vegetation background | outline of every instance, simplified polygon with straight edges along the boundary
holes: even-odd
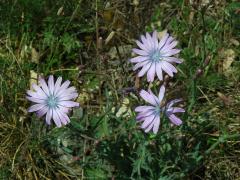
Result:
[[[128,179],[239,179],[240,175],[240,68],[239,48],[240,38],[240,2],[235,0],[94,0],[1,0],[0,5],[0,179]],[[132,57],[131,49],[136,46],[134,40],[147,31],[151,32],[154,28],[160,32],[167,30],[179,41],[179,46],[182,50],[180,56],[185,62],[178,66],[179,74],[170,80],[167,94],[169,98],[175,98],[184,97],[184,108],[188,111],[181,117],[185,123],[179,127],[172,127],[165,123],[156,136],[142,132],[135,120],[134,107],[143,103],[138,96],[138,90],[148,88],[145,80],[137,78],[128,59]],[[71,115],[71,123],[65,127],[59,128],[45,125],[44,119],[39,119],[33,114],[28,114],[26,110],[29,106],[29,102],[25,99],[26,91],[40,74],[46,77],[51,74],[71,80],[72,84],[78,89],[81,108],[73,111]],[[153,83],[156,93],[159,86]]]

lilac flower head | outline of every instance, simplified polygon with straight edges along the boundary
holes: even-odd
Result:
[[[163,80],[163,76],[162,71],[165,71],[169,76],[173,77],[173,73],[177,73],[177,69],[171,64],[174,63],[181,63],[183,62],[179,59],[172,56],[177,54],[181,51],[180,50],[175,48],[177,44],[177,41],[167,33],[165,33],[163,37],[159,40],[157,35],[157,31],[154,31],[151,37],[150,33],[146,33],[146,36],[142,35],[141,38],[141,42],[137,40],[136,42],[138,46],[140,49],[133,48],[133,52],[137,54],[138,56],[131,59],[130,58],[130,62],[135,63],[136,63],[133,69],[133,70],[137,70],[138,68],[142,68],[138,74],[139,77],[142,77],[146,72],[147,74],[147,81],[149,82],[153,82],[154,80],[155,74],[156,74],[159,80]]]
[[[179,99],[176,99],[174,100],[173,100],[168,103],[167,104],[165,108],[165,113],[166,115],[173,124],[177,125],[181,125],[182,123],[181,119],[179,119],[176,115],[175,117],[175,113],[183,113],[186,111],[182,108],[178,107],[173,107],[174,104],[179,102],[183,100]]]
[[[54,84],[54,79],[52,75],[48,78],[48,83],[43,79],[41,78],[39,83],[40,85],[33,84],[32,86],[34,91],[29,90],[28,89],[26,98],[30,101],[36,103],[30,107],[29,106],[28,112],[36,112],[37,116],[40,117],[44,116],[46,113],[46,123],[50,125],[51,124],[51,120],[52,118],[57,127],[62,127],[60,126],[65,125],[71,121],[67,115],[70,109],[70,108],[79,106],[79,103],[70,100],[77,98],[75,97],[78,97],[78,93],[74,87],[69,87],[70,83],[70,81],[66,81],[62,84],[61,85],[62,79],[60,76]]]
[[[158,131],[160,123],[160,117],[161,113],[163,110],[161,106],[161,102],[164,96],[165,91],[165,87],[163,86],[161,86],[160,91],[158,97],[157,97],[149,90],[148,92],[144,90],[141,90],[140,95],[145,101],[151,104],[150,106],[140,106],[136,107],[135,111],[139,113],[138,114],[136,118],[138,122],[143,122],[141,126],[141,127],[146,133],[150,131],[151,129],[156,134]]]
[[[144,90],[141,90],[140,95],[143,99],[151,105],[147,106],[139,106],[135,108],[135,110],[138,114],[136,118],[137,122],[143,122],[141,126],[141,127],[146,133],[150,131],[151,129],[156,134],[158,131],[160,124],[160,118],[161,114],[165,113],[165,114],[170,120],[173,124],[177,125],[181,125],[182,123],[181,119],[180,119],[174,115],[174,113],[185,112],[184,109],[177,107],[173,107],[174,104],[181,101],[181,99],[176,99],[171,101],[165,106],[163,106],[162,102],[164,95],[165,91],[165,87],[162,85],[160,89],[160,91],[158,97],[153,94],[150,90],[148,92]]]

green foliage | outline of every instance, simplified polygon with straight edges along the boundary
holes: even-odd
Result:
[[[99,168],[100,169],[87,169],[86,176],[87,174],[87,178],[92,179],[106,179],[109,177],[107,176],[105,171]]]

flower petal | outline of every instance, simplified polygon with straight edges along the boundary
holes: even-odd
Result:
[[[154,49],[158,48],[158,42],[157,31],[155,30],[152,35],[152,37],[154,45]]]
[[[152,49],[151,48],[148,43],[146,37],[143,35],[141,35],[141,40],[143,43],[145,47],[148,51]]]
[[[171,69],[172,72],[177,73],[177,69],[171,64],[165,61],[163,61],[164,65],[170,69]]]
[[[62,84],[60,88],[63,89],[67,89],[69,87],[70,83],[70,81],[68,80],[66,81]]]
[[[151,116],[146,117],[142,125],[141,126],[142,129],[144,129],[151,124],[155,117],[155,115],[151,115]]]
[[[176,125],[181,125],[182,123],[181,119],[180,119],[173,114],[169,115],[171,116],[168,116],[171,122]]]
[[[159,50],[163,47],[167,40],[169,36],[168,32],[167,34],[166,32],[161,39],[158,45],[158,48]]]
[[[148,61],[144,61],[136,64],[135,65],[133,68],[134,71],[143,66],[144,66],[150,62]]]
[[[182,108],[176,107],[172,108],[167,109],[167,113],[171,114],[178,113],[183,113],[186,111]]]
[[[147,56],[136,56],[138,57],[131,58],[129,61],[133,63],[139,63],[147,60],[150,58]]]
[[[144,121],[145,117],[144,115],[140,114],[139,113],[136,117],[136,121],[140,122]]]
[[[70,108],[62,106],[57,107],[59,108],[62,113],[67,114],[70,110]]]
[[[143,66],[143,67],[140,71],[139,70],[138,77],[142,77],[149,69],[152,63],[150,61],[149,63]]]
[[[66,107],[78,107],[79,105],[79,103],[72,101],[61,101],[60,100],[59,105]]]
[[[135,108],[135,111],[138,112],[144,112],[149,110],[153,110],[155,108],[152,106],[139,106]]]
[[[149,46],[151,49],[154,48],[154,43],[152,39],[152,38],[148,32],[147,31],[146,36],[147,42]]]
[[[160,116],[156,116],[154,120],[153,129],[154,134],[157,134],[160,124]]]
[[[51,120],[53,115],[53,109],[49,109],[46,116],[46,122],[49,126],[51,124]]]
[[[64,113],[62,113],[62,115],[66,122],[69,123],[70,121],[69,117]]]
[[[145,118],[151,115],[155,114],[155,110],[150,110],[146,111],[138,113],[138,116],[136,117],[144,117]]]
[[[175,46],[179,43],[177,41],[173,41],[169,44],[164,46],[161,50],[163,53],[167,52],[175,47],[177,47]]]
[[[39,99],[43,99],[43,100],[47,98],[46,94],[45,93],[39,94],[35,92],[28,90],[27,89],[27,94],[32,97]]]
[[[154,98],[151,94],[144,90],[141,90],[140,92],[140,96],[147,102],[155,106],[157,106],[158,105]]]
[[[62,93],[66,93],[66,90],[70,84],[70,81],[68,80],[66,81],[61,85],[59,89],[56,93],[56,96],[58,96],[62,94]]]
[[[150,125],[146,128],[145,128],[144,132],[147,133],[151,130],[153,129],[154,123],[156,121],[153,120]]]
[[[173,106],[171,105],[175,105],[174,104],[182,101],[182,99],[176,99],[172,100],[168,103],[167,103],[166,107],[169,108]]]
[[[173,77],[173,72],[170,70],[172,69],[167,66],[165,66],[167,65],[162,62],[161,64],[162,68],[169,76]]]
[[[147,73],[147,81],[149,82],[153,82],[154,80],[155,75],[156,67],[155,63],[152,63],[150,68]]]
[[[53,120],[57,127],[61,127],[62,126],[60,118],[57,113],[56,110],[53,110]]]
[[[59,89],[61,90],[57,92],[56,96],[60,97],[61,96],[65,95],[69,95],[73,93],[77,93],[76,88],[74,87],[70,87],[66,89],[65,88],[61,89]]]
[[[54,80],[53,75],[50,75],[48,79],[48,83],[49,91],[51,94],[52,95],[53,95],[54,89]]]
[[[134,48],[132,51],[137,54],[143,56],[147,56],[149,54],[147,52],[139,49]]]
[[[46,114],[48,112],[49,108],[46,106],[44,106],[44,107],[37,111],[36,113],[39,118]]]
[[[40,85],[47,96],[49,96],[49,89],[47,85],[45,80],[41,78],[39,80]]]
[[[157,105],[160,105],[159,99],[155,96],[151,90],[149,89],[148,91],[149,93],[153,98]]]
[[[165,92],[165,86],[163,84],[160,89],[158,98],[160,102],[161,102],[164,96]]]
[[[136,40],[137,45],[143,50],[147,52],[148,52],[148,50],[146,46],[140,42],[141,41]]]
[[[177,54],[182,50],[179,49],[172,49],[163,54],[163,56],[167,57],[165,56],[171,56]]]
[[[26,100],[27,99],[30,101],[41,104],[45,104],[46,100],[40,99],[34,97],[26,96]]]
[[[58,78],[55,84],[54,91],[55,96],[60,89],[61,84],[62,80],[62,77],[58,77]]]
[[[43,89],[38,86],[39,85],[33,84],[32,85],[33,89],[37,92],[36,93],[43,97],[47,97],[47,95],[43,90]]]
[[[37,111],[41,109],[46,105],[43,104],[35,104],[33,105],[28,108],[28,112],[32,112]]]
[[[183,62],[182,60],[174,57],[164,57],[163,60],[168,62],[171,63],[178,63],[179,64]]]
[[[64,101],[74,99],[78,97],[78,93],[73,93],[64,95],[60,96],[57,97],[59,97],[59,101]]]
[[[56,112],[61,123],[61,124],[66,125],[68,122],[63,115],[64,114],[60,112],[62,111],[58,108],[54,110],[56,111]]]
[[[161,63],[157,63],[156,66],[156,72],[159,80],[162,81],[163,80],[162,69]]]
[[[174,39],[172,36],[169,36],[161,50],[162,50],[169,46],[172,42]],[[167,48],[167,49],[168,49],[169,48]]]

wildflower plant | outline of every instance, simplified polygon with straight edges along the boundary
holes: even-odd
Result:
[[[26,98],[30,101],[34,103],[34,105],[30,106],[28,110],[28,112],[36,112],[37,116],[40,117],[44,116],[46,113],[46,122],[49,126],[51,123],[52,118],[57,127],[60,127],[69,123],[70,121],[69,116],[68,118],[68,113],[72,107],[78,107],[79,103],[72,101],[74,99],[78,97],[78,94],[75,87],[69,87],[70,83],[70,81],[65,81],[62,85],[62,77],[59,77],[55,83],[54,84],[54,79],[52,75],[48,78],[48,84],[44,79],[40,78],[39,83],[39,85],[34,84],[32,85],[33,91],[29,90],[28,89]]]
[[[148,82],[152,82],[154,81],[155,73],[160,81],[164,80],[163,79],[163,71],[167,73],[169,76],[173,77],[173,73],[177,73],[177,69],[174,67],[172,63],[178,63],[178,64],[182,63],[182,61],[173,55],[177,55],[180,51],[180,49],[175,48],[178,42],[171,36],[167,33],[165,33],[161,39],[158,38],[157,31],[152,32],[152,36],[148,33],[146,33],[146,36],[142,35],[141,36],[141,41],[137,40],[136,42],[138,46],[140,49],[133,48],[133,52],[137,55],[139,55],[129,60],[131,61],[129,62],[136,63],[134,67],[133,68],[134,71],[140,68],[142,68],[141,69],[138,74],[139,77],[145,76],[143,75],[147,73],[147,80]]]
[[[160,106],[162,105],[162,100],[164,96],[165,91],[165,87],[163,85],[160,89],[159,95],[158,97],[153,94],[151,90],[148,91],[148,92],[144,90],[141,90],[140,95],[145,101],[151,104],[150,106],[140,106],[136,107],[135,111],[139,113],[136,118],[137,120],[137,121],[141,122],[143,121],[141,128],[147,133],[148,132],[151,130],[156,134],[158,131],[160,123],[160,117],[161,111],[164,109]]]
[[[179,54],[180,50],[176,48],[177,42],[174,38],[167,33],[166,32],[160,40],[159,40],[157,31],[154,31],[151,35],[147,32],[145,37],[143,34],[141,37],[141,42],[137,40],[136,43],[140,49],[133,48],[133,52],[139,56],[130,59],[130,62],[136,63],[132,70],[138,70],[136,69],[143,68],[138,72],[138,76],[141,77],[147,73],[147,82],[154,82],[155,73],[160,81],[164,80],[163,75],[163,71],[173,78],[173,73],[177,73],[177,69],[175,68],[173,64],[177,63],[179,64],[183,62],[180,59],[173,56]],[[175,99],[169,102],[164,104],[163,102],[165,91],[165,87],[163,84],[160,89],[158,97],[150,90],[147,91],[143,90],[140,91],[140,95],[144,100],[150,104],[146,106],[139,106],[134,109],[138,114],[136,118],[137,122],[142,122],[141,128],[147,133],[152,130],[155,135],[159,129],[161,116],[165,115],[169,119],[171,123],[177,126],[182,124],[182,120],[175,115],[175,113],[182,113],[186,111],[182,108],[178,107],[173,107],[174,104],[181,101],[181,99]]]
[[[150,106],[139,106],[135,108],[135,111],[138,112],[136,119],[139,122],[143,122],[141,126],[141,127],[146,133],[152,130],[154,132],[153,133],[157,134],[160,124],[160,120],[162,112],[163,113],[168,117],[172,124],[177,125],[181,125],[182,123],[181,119],[179,119],[176,115],[175,117],[175,113],[181,113],[185,112],[185,110],[179,107],[173,107],[174,104],[181,101],[181,99],[176,99],[171,101],[164,106],[164,102],[163,104],[162,101],[164,97],[165,90],[165,86],[163,84],[160,89],[160,91],[158,97],[153,94],[151,90],[147,91],[143,90],[141,90],[140,95],[145,101],[151,104]]]
[[[167,103],[168,104],[164,107],[165,111],[164,111],[167,117],[168,117],[172,124],[179,125],[180,125],[182,124],[182,120],[175,115],[175,113],[183,113],[186,111],[183,108],[179,107],[173,107],[174,104],[179,102],[183,100],[181,99],[174,99]]]

